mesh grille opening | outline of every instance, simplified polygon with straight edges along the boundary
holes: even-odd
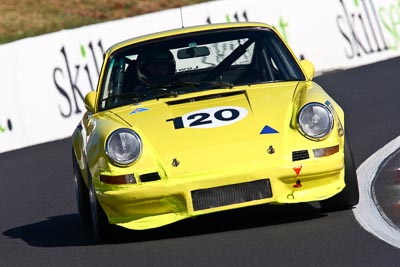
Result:
[[[246,183],[244,183],[224,186],[206,189],[197,190],[190,192],[192,193],[193,209],[196,210],[202,210],[217,207],[240,203],[263,199],[270,198],[272,197],[272,193],[269,179],[260,180]]]

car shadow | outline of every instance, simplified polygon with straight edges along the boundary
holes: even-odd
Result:
[[[142,242],[167,239],[210,234],[222,232],[243,230],[253,228],[266,227],[309,220],[313,220],[327,216],[318,206],[311,204],[290,204],[292,205],[273,206],[263,205],[205,215],[190,219],[183,220],[170,225],[154,229],[139,231],[133,231],[125,229],[121,227],[115,227],[112,237],[105,243],[123,243]],[[78,214],[67,214],[58,216],[50,217],[43,221],[10,229],[3,232],[3,235],[12,238],[20,239],[32,246],[41,247],[89,246],[100,244],[95,239],[89,226],[83,225]]]
[[[96,244],[88,226],[83,225],[78,214],[67,214],[58,216],[50,217],[42,221],[10,229],[3,232],[3,235],[10,238],[20,239],[32,246],[39,247],[54,247],[77,246],[83,246]]]

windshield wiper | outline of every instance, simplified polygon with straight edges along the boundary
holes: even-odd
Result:
[[[162,85],[163,87],[158,89],[154,89],[150,91],[160,91],[149,97],[159,99],[159,98],[176,97],[182,94],[209,90],[222,89],[233,89],[233,84],[228,82],[216,81],[198,81],[200,82],[194,81],[179,81],[177,82],[173,82],[166,84]]]
[[[146,97],[147,95],[141,92],[129,92],[131,93],[127,93],[117,94],[111,95],[106,98],[102,99],[102,101],[106,101],[111,100],[118,98],[130,98],[132,100],[139,99],[143,97]]]
[[[174,98],[178,96],[182,93],[188,93],[205,90],[224,89],[233,89],[233,83],[218,81],[178,81],[166,84],[160,85],[160,88],[149,89],[139,92],[131,92],[119,94],[111,95],[106,98],[102,99],[102,101],[107,101],[114,100],[120,98],[127,98],[127,99],[144,101],[145,100],[165,98],[173,97]]]
[[[234,85],[232,84],[234,83],[219,81],[178,81],[176,82],[172,82],[168,84],[164,84],[163,86],[167,89],[172,88],[176,88],[183,89],[192,88],[196,90],[207,89],[225,89],[227,88],[232,89]]]
[[[145,93],[149,93],[146,96],[151,99],[155,99],[159,100],[161,98],[177,97],[179,95],[178,91],[174,90],[170,89],[172,88],[168,88],[160,87],[162,88],[152,89],[149,90]]]
[[[232,89],[234,87],[233,83],[229,82],[219,81],[201,81],[200,84],[212,86],[206,89]]]

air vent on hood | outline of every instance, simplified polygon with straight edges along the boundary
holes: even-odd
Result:
[[[236,92],[231,92],[212,94],[204,95],[202,96],[192,97],[184,99],[172,101],[167,102],[168,105],[175,105],[184,103],[201,101],[218,98],[226,97],[243,94],[246,91],[234,91]]]
[[[309,159],[309,155],[308,150],[301,150],[299,151],[293,151],[292,154],[292,161],[297,161],[307,159]]]

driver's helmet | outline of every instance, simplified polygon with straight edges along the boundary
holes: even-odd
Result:
[[[148,86],[157,86],[169,82],[171,78],[175,72],[176,66],[175,59],[172,53],[168,50],[160,50],[158,51],[154,51],[143,53],[138,55],[137,62],[137,75],[139,80],[143,83]]]

